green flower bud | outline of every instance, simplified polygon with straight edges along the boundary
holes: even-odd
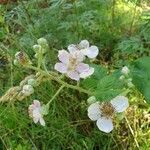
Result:
[[[42,46],[44,46],[48,44],[46,39],[45,38],[41,38],[37,40],[37,43]]]
[[[34,45],[33,48],[36,53],[41,52],[42,47],[40,46],[42,45]]]
[[[91,104],[96,102],[96,100],[95,96],[92,96],[88,98],[87,101],[88,104]]]
[[[24,85],[22,91],[23,95],[25,96],[29,96],[34,93],[34,90],[32,86],[30,85]]]
[[[36,80],[34,79],[29,79],[28,81],[28,85],[35,86],[36,86]]]

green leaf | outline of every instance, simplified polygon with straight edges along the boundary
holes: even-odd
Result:
[[[115,97],[121,93],[123,92],[123,85],[119,80],[118,75],[116,73],[116,72],[111,75],[108,75],[106,76],[102,79],[101,79],[97,85],[97,90],[96,88],[95,94],[96,98],[100,101],[108,101]]]
[[[90,89],[93,90],[97,88],[97,84],[99,81],[101,79],[105,76],[107,75],[107,69],[99,65],[91,65],[91,68],[92,66],[95,70],[94,73],[91,77],[86,79],[81,82],[81,85],[85,88],[89,89],[90,91]]]
[[[133,63],[133,72],[132,70],[133,82],[134,84],[143,95],[144,95],[147,102],[150,103],[150,57],[144,57],[139,59]]]

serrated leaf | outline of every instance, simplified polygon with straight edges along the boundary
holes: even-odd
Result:
[[[81,85],[86,88],[89,89],[91,89],[92,90],[97,88],[97,84],[99,81],[101,79],[105,76],[107,75],[107,69],[99,65],[91,65],[91,67],[92,67],[95,69],[94,73],[91,77],[86,79],[81,82]]]
[[[150,87],[150,57],[144,57],[139,59],[133,63],[133,72],[132,70],[133,82],[134,84],[143,95],[144,95],[147,102],[150,103],[150,91],[149,93]]]
[[[97,88],[95,92],[95,95],[99,101],[108,101],[115,97],[121,93],[123,92],[123,86],[121,82],[119,82],[118,75],[117,77],[115,72],[114,74],[110,75],[107,76],[100,80],[98,84],[97,83]]]

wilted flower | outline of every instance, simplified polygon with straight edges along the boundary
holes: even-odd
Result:
[[[43,118],[42,109],[40,102],[38,100],[34,100],[33,102],[34,103],[30,105],[28,109],[29,115],[33,120],[35,124],[36,123],[41,122],[39,123],[43,126],[45,126],[45,122]]]
[[[94,73],[94,68],[90,67],[89,66],[89,65],[82,62],[84,60],[84,56],[80,51],[70,52],[70,53],[64,50],[60,50],[58,56],[58,57],[61,62],[55,64],[55,70],[59,71],[61,73],[65,74],[72,79],[77,81],[81,78],[85,78],[88,77]]]
[[[24,65],[31,64],[31,62],[28,56],[25,52],[21,51],[20,51],[16,53],[15,56],[16,60],[15,58],[14,63],[15,65],[18,64]]]
[[[126,66],[124,66],[121,71],[122,73],[123,74],[125,75],[129,74],[130,71],[128,67]]]
[[[34,90],[32,86],[30,85],[24,85],[22,91],[23,95],[28,96],[29,96],[34,93]]]
[[[114,116],[116,113],[120,113],[126,110],[129,105],[128,103],[128,99],[126,97],[122,96],[118,96],[116,97],[109,102],[105,102],[99,103],[101,102],[96,102],[90,105],[88,109],[88,116],[91,120],[96,121],[98,122],[96,123],[99,129],[104,132],[108,133],[112,131],[113,129],[113,122],[112,120]]]
[[[71,52],[80,51],[86,56],[92,59],[96,57],[98,55],[99,51],[98,47],[93,45],[91,47],[88,41],[87,40],[83,40],[77,45],[72,44],[68,46],[68,50]]]

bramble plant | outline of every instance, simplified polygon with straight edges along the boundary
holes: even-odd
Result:
[[[38,86],[40,82],[42,82],[43,78],[47,80],[54,80],[58,82],[61,86],[52,98],[45,104],[41,104],[43,100],[33,100],[33,104],[29,105],[29,116],[33,119],[34,123],[40,123],[43,127],[46,124],[44,118],[45,115],[48,115],[48,110],[49,112],[51,102],[53,101],[60,92],[60,91],[66,87],[85,93],[91,97],[87,100],[90,105],[88,109],[88,115],[91,120],[97,120],[97,125],[100,130],[107,133],[111,132],[113,129],[113,120],[117,113],[121,113],[127,109],[129,105],[128,102],[128,98],[124,96],[131,91],[134,86],[132,82],[132,79],[129,74],[130,72],[129,68],[125,65],[121,70],[121,75],[119,79],[124,83],[128,83],[123,85],[120,90],[121,93],[115,93],[116,96],[111,99],[105,99],[99,98],[98,93],[99,87],[95,90],[87,90],[82,87],[82,80],[90,80],[92,81],[94,73],[97,68],[92,65],[89,60],[92,59],[94,63],[94,60],[99,52],[99,48],[95,46],[91,46],[87,40],[83,40],[78,44],[72,44],[68,46],[68,50],[58,50],[58,58],[60,62],[55,64],[54,69],[49,71],[46,66],[45,62],[45,58],[49,47],[46,39],[41,38],[37,40],[38,44],[33,46],[35,52],[35,56],[37,64],[36,66],[33,66],[32,60],[30,60],[28,56],[25,52],[21,51],[16,53],[15,56],[14,64],[20,67],[31,69],[37,72],[36,75],[31,75],[21,82],[20,85],[13,98],[14,101],[15,99],[22,100],[27,97],[34,93],[34,87]],[[8,101],[11,97],[7,96],[13,91],[9,91],[0,99],[1,103],[4,99]],[[75,85],[66,82],[65,77],[75,80]],[[38,80],[41,76],[41,81]],[[59,73],[55,72],[56,69]],[[14,90],[12,94],[14,95]],[[110,79],[114,77],[110,77]]]
[[[149,0],[62,0],[23,0],[14,2],[14,0],[4,0],[6,3],[0,2],[0,105],[0,115],[1,119],[0,124],[0,149],[25,150],[35,149],[47,150],[51,149],[58,150],[64,149],[73,150],[92,150],[96,149],[105,150],[150,150],[150,130],[149,126],[150,122],[150,61],[150,27]]]

